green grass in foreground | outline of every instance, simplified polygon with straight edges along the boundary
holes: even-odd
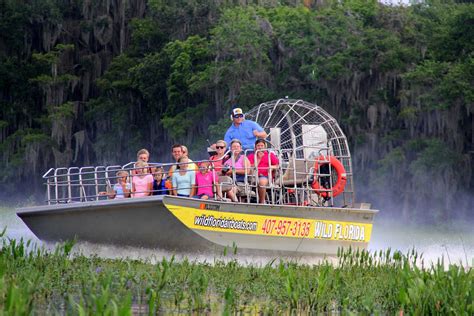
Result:
[[[413,251],[405,255],[389,250],[373,254],[349,250],[338,254],[339,264],[333,265],[326,263],[313,266],[274,261],[262,266],[241,266],[235,261],[226,262],[217,261],[210,264],[185,261],[179,262],[165,259],[156,264],[132,260],[112,260],[71,254],[72,242],[65,243],[50,252],[32,247],[29,242],[17,241],[2,237],[0,255],[0,314],[80,314],[119,315],[169,313],[208,313],[229,314],[237,312],[271,314],[321,312],[325,313],[340,312],[345,314],[349,312],[394,314],[402,311],[413,315],[438,314],[474,315],[473,292],[473,270],[451,265],[447,271],[441,262],[427,268],[423,266],[417,253]]]

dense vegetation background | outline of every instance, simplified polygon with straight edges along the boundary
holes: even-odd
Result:
[[[79,165],[124,163],[134,159],[136,151],[143,147],[150,149],[153,161],[170,160],[169,147],[176,141],[190,146],[192,158],[204,157],[205,138],[219,139],[230,122],[227,117],[234,102],[249,108],[262,102],[286,96],[318,103],[337,119],[350,139],[359,198],[374,201],[377,207],[410,218],[414,215],[435,220],[472,213],[474,191],[473,163],[474,141],[474,4],[457,1],[426,1],[408,6],[386,6],[375,1],[349,0],[284,0],[42,0],[30,1],[0,0],[0,194],[2,199],[44,198],[40,175],[50,167]]]

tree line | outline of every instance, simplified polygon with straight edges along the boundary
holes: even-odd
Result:
[[[317,103],[337,119],[350,140],[357,188],[364,199],[384,201],[406,217],[428,213],[431,218],[446,218],[454,210],[469,210],[473,197],[474,105],[474,5],[457,1],[425,1],[407,6],[382,4],[372,0],[282,1],[179,0],[119,1],[45,0],[20,2],[12,0],[2,0],[0,4],[0,162],[1,191],[4,196],[41,196],[41,174],[50,167],[124,163],[134,159],[134,152],[143,147],[150,149],[153,160],[170,160],[169,149],[174,141],[190,146],[192,157],[203,157],[206,138],[214,140],[221,138],[229,123],[230,108],[236,104],[247,109],[262,102],[287,96]]]

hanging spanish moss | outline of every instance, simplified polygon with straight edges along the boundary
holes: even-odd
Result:
[[[474,82],[473,37],[474,5],[460,1],[429,1],[408,6],[391,6],[372,1],[245,1],[219,0],[194,1],[65,0],[28,2],[0,1],[0,163],[2,197],[42,196],[41,174],[50,167],[124,163],[134,159],[135,152],[142,147],[150,149],[153,161],[169,160],[169,146],[177,141],[191,148],[191,157],[204,158],[206,139],[220,139],[229,123],[229,109],[236,104],[247,109],[264,101],[287,96],[317,103],[337,119],[350,140],[354,159],[355,181],[363,184],[361,194],[384,202],[378,207],[388,209],[387,204],[407,218],[420,213],[431,219],[448,218],[454,211],[462,215],[472,209],[474,133]]]

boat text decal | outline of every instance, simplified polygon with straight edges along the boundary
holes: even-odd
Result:
[[[261,215],[246,214],[234,212],[225,212],[208,210],[205,208],[193,208],[171,205],[165,206],[184,224],[189,228],[216,231],[222,231],[248,234],[302,238],[312,238],[324,240],[346,241],[359,242],[369,242],[371,236],[372,224],[368,223],[361,223],[297,218]]]
[[[196,226],[211,227],[234,230],[239,230],[256,231],[258,223],[256,222],[250,222],[243,220],[236,220],[230,216],[230,218],[222,217],[215,218],[214,216],[200,215],[202,216],[194,216],[194,223]]]

